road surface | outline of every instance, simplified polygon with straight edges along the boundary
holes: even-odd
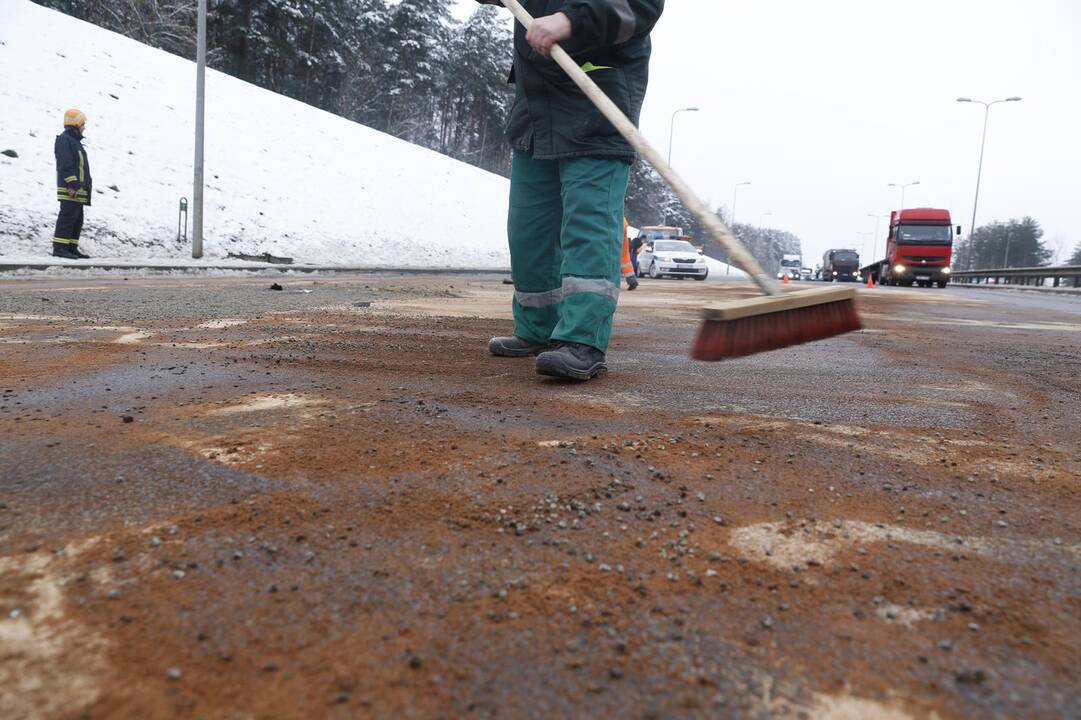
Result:
[[[237,279],[32,279],[0,281],[0,716],[39,718],[517,717],[948,718],[1081,717],[1081,355],[1081,300],[1014,293],[861,288],[864,332],[721,364],[694,364],[685,358],[703,302],[751,293],[743,286],[648,280],[622,298],[607,377],[583,385],[541,380],[528,360],[497,359],[484,352],[489,335],[507,332],[510,289],[497,277],[376,276],[323,279]]]

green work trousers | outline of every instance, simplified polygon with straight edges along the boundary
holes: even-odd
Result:
[[[589,345],[603,352],[607,352],[619,291],[625,195],[629,176],[629,166],[621,160],[586,158],[555,160],[535,160],[527,153],[515,150],[512,165],[508,230],[514,287],[513,311],[515,320],[514,335],[531,342],[565,341]]]

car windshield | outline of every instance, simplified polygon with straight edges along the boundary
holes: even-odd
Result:
[[[697,253],[697,249],[691,244],[685,241],[658,241],[654,243],[654,252],[678,252]]]
[[[948,245],[952,243],[951,226],[900,225],[897,229],[898,242],[904,244]]]

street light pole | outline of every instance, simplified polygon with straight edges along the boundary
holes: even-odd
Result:
[[[672,114],[670,125],[670,132],[668,154],[667,160],[670,167],[671,164],[674,129],[675,116],[682,112],[698,112],[700,108],[694,107],[688,107],[675,110]]]
[[[735,227],[736,221],[736,205],[738,197],[738,190],[740,186],[751,185],[751,181],[744,181],[735,184],[733,194],[733,199],[730,222],[732,226],[733,235],[736,233]],[[731,266],[730,263],[730,258],[726,253],[726,275],[730,273]]]
[[[877,235],[881,216],[868,213],[867,216],[875,219],[875,223],[873,237],[872,256],[870,262],[875,262],[877,255]]]
[[[919,185],[921,181],[912,181],[914,182],[900,184],[898,183],[889,183],[887,187],[895,187],[901,189],[901,204],[900,209],[902,212],[905,208],[905,189],[910,186]]]
[[[204,155],[205,115],[205,87],[207,0],[199,0],[198,11],[196,101],[194,170],[193,191],[193,234],[192,257],[197,259],[203,256]]]
[[[858,232],[857,234],[861,239],[861,249],[865,256],[866,252],[866,238],[874,234],[870,232]]]
[[[734,187],[731,219],[731,223],[734,229],[736,222],[736,206],[738,195],[738,190],[740,186],[744,186],[753,184],[749,181],[745,181],[736,184]]]
[[[971,103],[982,104],[985,109],[977,176],[971,224],[969,234],[969,243],[971,247],[971,241],[975,228],[982,169],[990,109],[993,105],[1004,102],[1016,102],[1021,101],[1022,97],[1015,96],[989,102],[959,96],[956,101],[960,103]],[[972,253],[970,246],[967,253]]]

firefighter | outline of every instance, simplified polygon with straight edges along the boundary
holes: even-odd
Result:
[[[86,121],[85,114],[76,109],[70,109],[64,113],[64,130],[56,139],[54,147],[57,171],[57,196],[60,206],[53,239],[53,256],[71,259],[86,259],[90,256],[81,252],[78,245],[84,219],[84,206],[91,205],[92,181],[88,159],[82,142]]]
[[[630,166],[636,158],[632,148],[549,56],[553,43],[559,43],[633,122],[637,122],[647,86],[651,31],[663,11],[665,0],[526,0],[522,4],[536,19],[528,32],[519,24],[515,24],[513,76],[517,95],[508,116],[507,134],[513,148],[508,226],[514,293],[512,307],[515,322],[513,336],[491,338],[490,353],[506,357],[536,357],[536,371],[543,375],[584,381],[607,371],[606,357],[620,286],[621,225]],[[502,4],[497,0],[477,0],[489,4]]]
[[[624,227],[622,251],[622,260],[621,273],[627,284],[627,290],[632,291],[638,287],[638,281],[635,268],[631,259],[628,236],[628,230],[629,224],[626,218],[624,218]]]

